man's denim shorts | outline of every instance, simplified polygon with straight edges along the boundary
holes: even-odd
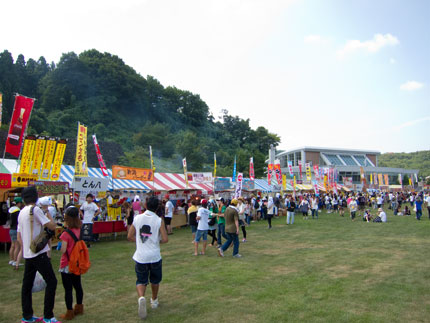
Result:
[[[202,237],[203,239],[203,241],[207,241],[207,239],[208,231],[206,230],[197,230],[196,236],[195,238],[195,242],[199,242]]]

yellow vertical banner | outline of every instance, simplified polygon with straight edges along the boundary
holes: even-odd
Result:
[[[50,178],[50,174],[51,168],[55,153],[56,143],[57,143],[55,138],[48,138],[47,142],[46,143],[45,155],[44,155],[42,167],[41,172],[39,178],[43,180],[49,180]]]
[[[284,173],[282,176],[282,186],[284,191],[288,190],[287,189],[286,175]]]
[[[382,174],[378,174],[378,181],[380,186],[383,186],[384,185],[383,178]]]
[[[370,175],[370,184],[373,184],[373,177],[371,172]]]
[[[388,174],[384,174],[385,184],[387,186],[389,186],[389,179]]]
[[[59,180],[60,176],[62,163],[63,161],[66,148],[67,141],[65,140],[60,140],[57,145],[57,146],[51,172],[50,178],[53,182]]]
[[[24,142],[23,150],[22,151],[21,158],[20,171],[19,169],[20,174],[30,174],[31,170],[31,163],[32,163],[35,146],[36,141],[36,137],[32,136],[27,136],[27,137]]]
[[[39,176],[40,174],[40,170],[44,156],[45,151],[46,141],[45,137],[38,137],[35,144],[34,154],[31,171],[31,174]]]
[[[87,177],[88,175],[87,160],[87,127],[79,123],[78,126],[77,144],[76,151],[75,168],[75,172],[74,176],[77,177]]]
[[[296,176],[294,176],[293,181],[294,186],[294,190],[295,190],[297,185]]]
[[[311,171],[310,163],[306,163],[305,165],[306,169],[306,175],[307,181],[311,181],[312,178]]]

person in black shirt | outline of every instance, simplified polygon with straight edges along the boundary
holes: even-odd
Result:
[[[296,204],[293,197],[290,197],[290,199],[287,203],[287,225],[295,223],[294,222],[295,212]]]

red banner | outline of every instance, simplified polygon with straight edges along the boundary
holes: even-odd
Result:
[[[18,95],[15,98],[15,103],[9,130],[5,151],[16,157],[19,157],[23,141],[24,134],[29,121],[34,102],[34,99]]]
[[[268,164],[268,185],[271,185],[272,176],[273,168],[274,170],[274,165],[272,164]]]
[[[278,185],[281,185],[282,183],[282,176],[280,162],[279,160],[275,160],[275,162],[274,169],[277,182]]]
[[[300,179],[302,179],[302,162],[300,159],[298,162],[299,169]]]
[[[109,174],[106,166],[104,162],[98,142],[95,133],[93,136],[93,140],[97,156],[101,170],[102,170],[103,176],[107,177]]]
[[[0,173],[0,188],[11,188],[12,178],[11,174],[4,173]]]
[[[314,171],[314,173],[316,181],[317,181],[321,180],[319,178],[319,167],[318,165],[314,165],[313,167]]]
[[[250,158],[249,174],[250,179],[253,180],[255,179],[254,168],[254,166],[253,157]]]

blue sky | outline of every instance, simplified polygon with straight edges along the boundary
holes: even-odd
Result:
[[[92,1],[76,0],[72,4],[50,0],[40,1],[19,0],[3,4],[2,28],[10,27],[13,32],[2,34],[0,49],[8,49],[16,56],[21,52],[28,58],[43,55],[50,61],[58,61],[62,53],[70,51],[80,52],[92,48],[116,54],[143,75],[153,75],[166,86],[172,85],[201,94],[216,118],[224,108],[232,114],[251,119],[252,127],[262,125],[281,136],[281,150],[304,145],[379,150],[383,152],[429,150],[430,146],[426,136],[430,123],[430,0],[393,1],[341,0],[225,0],[156,0]],[[16,24],[16,9],[20,9],[20,21],[30,22]]]

